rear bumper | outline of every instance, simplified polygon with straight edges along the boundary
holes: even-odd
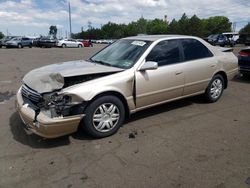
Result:
[[[37,122],[34,123],[35,111],[28,105],[30,104],[24,104],[23,98],[22,97],[20,89],[17,93],[16,104],[16,108],[22,120],[26,127],[25,128],[34,133],[40,136],[47,138],[54,138],[69,134],[74,132],[77,131],[78,126],[84,114],[75,116],[65,117],[53,118],[49,117],[42,112],[41,111],[37,117]]]
[[[14,44],[5,44],[5,46],[11,48],[15,48],[19,46],[15,44]]]
[[[227,72],[227,76],[228,80],[232,80],[235,76],[239,74],[239,68],[238,67],[234,69],[229,72]]]
[[[240,73],[245,74],[249,74],[250,76],[250,67],[240,67],[239,70]]]
[[[245,57],[239,56],[239,69],[240,73],[246,74],[250,74],[250,57]]]

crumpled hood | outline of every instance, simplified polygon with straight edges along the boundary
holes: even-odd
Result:
[[[123,70],[119,68],[106,66],[86,61],[78,60],[80,61],[73,61],[54,64],[35,69],[31,71],[24,76],[23,81],[27,86],[36,91],[40,93],[51,92],[55,90],[61,89],[64,85],[64,79],[67,77],[81,76],[88,75],[93,75],[97,74],[106,73],[119,72]]]

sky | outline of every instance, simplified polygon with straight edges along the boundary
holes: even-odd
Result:
[[[82,28],[86,30],[90,21],[93,27],[98,27],[110,21],[117,23],[127,23],[138,20],[142,16],[146,19],[153,19],[158,18],[163,19],[166,14],[168,17],[168,21],[170,21],[174,18],[179,19],[184,12],[189,16],[196,15],[201,18],[207,18],[213,16],[227,16],[231,22],[237,22],[237,31],[250,21],[250,0],[4,0],[0,0],[0,29],[4,34],[19,35],[35,36],[40,34],[44,35],[48,34],[50,24],[51,25],[57,25],[58,29],[59,29],[58,34],[64,36],[69,33],[68,2],[70,1],[72,16],[72,33],[80,32]]]

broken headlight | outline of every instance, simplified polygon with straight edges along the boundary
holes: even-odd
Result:
[[[50,104],[48,105],[59,104],[65,104],[70,103],[72,98],[70,97],[72,96],[65,95],[61,95],[55,94],[50,97],[51,101],[50,99]]]
[[[82,105],[83,103],[77,98],[73,96],[66,95],[54,93],[52,94],[47,94],[43,96],[45,109],[49,110],[52,117],[62,116],[66,116],[75,115],[81,113],[82,113]]]

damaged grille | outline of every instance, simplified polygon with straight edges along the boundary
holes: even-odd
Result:
[[[25,85],[23,85],[21,90],[22,96],[26,98],[35,103],[37,103],[41,101],[42,97],[39,93],[31,89]]]

